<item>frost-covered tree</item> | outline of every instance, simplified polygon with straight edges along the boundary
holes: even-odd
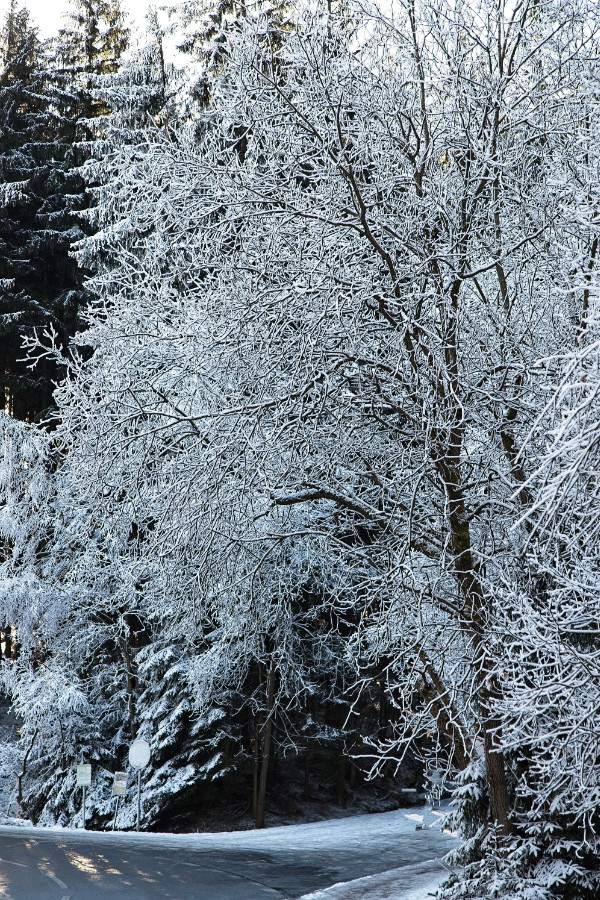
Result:
[[[448,766],[460,769],[461,808],[473,855],[484,847],[493,862],[473,873],[468,889],[488,893],[493,866],[503,864],[512,890],[517,855],[531,859],[536,831],[593,823],[591,808],[577,818],[567,806],[571,745],[561,739],[534,761],[536,717],[516,714],[536,666],[567,691],[556,663],[561,638],[546,621],[559,581],[537,577],[534,599],[516,589],[527,573],[521,550],[531,519],[511,528],[535,499],[522,444],[546,401],[546,378],[533,363],[586,332],[598,243],[589,225],[594,203],[585,178],[574,200],[573,187],[593,146],[589,62],[596,50],[596,16],[575,0],[531,4],[407,2],[374,6],[344,4],[343,13],[305,8],[272,39],[273,19],[257,6],[237,23],[226,54],[229,76],[212,82],[210,101],[190,129],[132,129],[130,140],[110,152],[110,179],[98,184],[97,234],[79,244],[79,264],[96,271],[89,285],[97,297],[57,395],[61,457],[53,502],[61,513],[44,548],[44,590],[60,599],[78,675],[104,708],[115,710],[107,742],[118,755],[124,735],[141,727],[156,747],[152,820],[173,800],[165,779],[188,758],[176,790],[195,792],[213,758],[219,770],[228,763],[221,742],[231,737],[218,712],[234,702],[253,716],[257,822],[268,772],[273,726],[297,750],[311,733],[308,698],[331,696],[345,712],[328,733],[344,755],[356,711],[377,680],[388,711],[368,750],[393,763],[435,729]],[[561,810],[544,813],[558,784]],[[110,708],[110,671],[121,693]],[[544,866],[555,851],[540,840]]]
[[[125,17],[118,0],[71,0],[71,8],[67,15],[67,24],[59,31],[58,52],[64,64],[80,72],[100,74],[112,73],[117,70],[119,61],[129,43],[129,32],[125,24]]]
[[[598,384],[597,291],[591,290],[591,316],[586,319],[586,346],[567,357],[553,407],[554,425],[540,469],[528,484],[533,503],[526,520],[531,532],[527,543],[528,567],[519,580],[508,582],[501,592],[504,610],[496,625],[503,641],[496,676],[504,685],[500,708],[503,727],[503,741],[510,758],[516,790],[512,819],[514,830],[511,851],[488,862],[488,866],[468,868],[465,879],[472,897],[485,897],[491,876],[502,896],[521,898],[596,898],[600,885],[598,872],[600,772],[599,761],[600,705],[600,647],[597,544]],[[464,803],[476,801],[476,786],[465,785]],[[464,883],[448,896],[463,896]]]
[[[395,734],[387,735],[385,751],[392,758],[435,724],[459,768],[482,755],[491,820],[510,833],[511,791],[500,740],[496,570],[519,546],[510,528],[518,509],[512,493],[528,478],[519,447],[543,401],[543,389],[532,371],[533,362],[576,332],[583,310],[565,289],[570,273],[563,262],[577,240],[564,194],[573,125],[586,117],[585,97],[577,90],[596,24],[577,3],[442,5],[410,2],[335,15],[302,9],[295,28],[269,47],[261,14],[247,17],[228,59],[233,75],[216,86],[199,138],[172,134],[123,151],[103,196],[105,260],[91,284],[100,299],[89,316],[92,358],[76,361],[58,395],[72,474],[111,534],[124,537],[134,521],[147,525],[138,560],[148,602],[167,609],[173,635],[212,636],[208,651],[197,652],[196,680],[213,698],[224,677],[243,673],[257,656],[276,663],[280,686],[298,677],[281,650],[296,632],[284,628],[289,593],[265,575],[275,560],[315,560],[330,579],[328,603],[357,624],[353,648],[360,667],[386,659],[385,676],[394,707]],[[82,244],[80,261],[97,261],[98,240]]]
[[[40,821],[65,823],[78,813],[73,805],[74,765],[83,758],[93,763],[98,773],[90,807],[97,823],[109,817],[106,787],[110,772],[121,765],[127,743],[135,731],[135,699],[138,692],[131,658],[146,641],[147,621],[137,589],[127,569],[124,553],[120,554],[97,522],[90,518],[84,499],[71,494],[61,448],[47,432],[4,415],[2,425],[2,465],[0,469],[0,535],[3,549],[0,565],[0,605],[5,659],[0,673],[1,683],[22,723],[17,749],[22,759],[17,769],[8,773],[19,777],[15,794],[22,811]]]
[[[18,417],[31,420],[52,404],[52,381],[57,375],[55,367],[41,366],[33,373],[23,360],[22,340],[37,326],[53,325],[63,340],[76,329],[78,308],[85,299],[81,273],[69,253],[71,243],[85,234],[76,218],[76,210],[84,205],[82,178],[73,171],[75,128],[70,104],[60,96],[51,69],[51,64],[29,22],[27,11],[12,3],[4,25],[0,85],[0,115],[2,126],[0,153],[2,200],[0,207],[0,261],[2,329],[2,376],[3,407]]]
[[[120,631],[114,617],[107,622],[100,609],[88,620],[84,593],[75,613],[64,574],[64,555],[94,556],[94,540],[87,544],[56,500],[54,479],[61,455],[55,444],[35,429],[4,420],[2,438],[2,588],[0,602],[5,659],[1,681],[23,722],[20,741],[23,763],[17,795],[21,809],[42,819],[49,794],[64,808],[66,794],[56,786],[86,746],[97,760],[104,754],[121,723],[110,731],[122,697],[128,705],[126,681],[119,682],[121,651],[109,630]],[[2,361],[3,407],[11,416],[31,421],[53,408],[52,391],[61,367],[48,359],[33,367],[25,359],[24,341],[39,328],[51,328],[58,346],[66,348],[71,334],[82,325],[78,312],[90,297],[83,287],[83,274],[70,253],[72,243],[91,231],[78,215],[90,202],[80,167],[89,152],[80,139],[89,136],[82,125],[83,109],[75,72],[59,67],[52,47],[41,46],[25,11],[12,2],[3,31],[3,64],[0,88],[2,192],[0,260],[2,279]],[[50,546],[55,550],[51,578],[46,567]],[[113,667],[113,684],[102,663]],[[59,551],[55,542],[60,533],[64,539]],[[94,557],[106,558],[105,548]]]
[[[532,483],[534,503],[527,516],[532,532],[528,543],[529,577],[505,593],[509,612],[504,623],[506,648],[501,671],[507,683],[504,701],[504,739],[514,758],[518,775],[515,820],[522,841],[517,842],[504,875],[515,896],[566,897],[594,898],[600,888],[597,863],[600,846],[598,809],[600,798],[600,611],[598,597],[598,422],[599,350],[597,313],[598,295],[595,278],[579,286],[591,294],[582,347],[568,355],[552,409],[554,421],[546,454]]]
[[[521,522],[527,531],[527,564],[518,580],[508,579],[502,592],[504,613],[499,623],[504,642],[496,676],[506,685],[501,705],[505,745],[511,758],[515,781],[514,839],[510,852],[495,861],[494,882],[502,896],[552,898],[595,898],[598,894],[599,806],[600,660],[597,539],[598,527],[598,398],[599,372],[597,252],[598,248],[600,161],[598,153],[598,81],[593,70],[583,71],[578,93],[586,97],[586,110],[572,126],[570,155],[562,172],[564,209],[569,209],[570,241],[563,244],[568,279],[564,289],[573,297],[579,315],[577,332],[563,347],[559,358],[546,361],[540,371],[557,370],[549,387],[551,399],[540,414],[534,432],[535,437],[547,435],[547,443],[538,448],[537,469],[526,485],[528,509]],[[475,869],[466,878],[473,896],[484,896],[490,881]],[[537,445],[533,438],[523,452],[528,453]]]

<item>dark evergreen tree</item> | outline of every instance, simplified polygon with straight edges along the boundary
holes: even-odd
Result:
[[[24,360],[23,340],[37,327],[53,327],[64,345],[79,325],[78,312],[87,299],[83,284],[84,274],[70,254],[73,243],[89,231],[78,214],[90,203],[80,168],[89,152],[90,130],[88,116],[106,111],[93,97],[90,82],[85,82],[81,73],[112,72],[126,43],[127,32],[121,26],[122,16],[116,2],[81,3],[77,5],[96,12],[79,35],[69,34],[76,56],[65,66],[62,59],[65,42],[43,49],[25,8],[18,9],[16,0],[12,0],[1,36],[0,109],[0,177],[2,184],[0,207],[0,383],[4,408],[12,415],[29,421],[44,415],[52,405],[53,384],[58,374],[55,366],[45,359],[33,368]]]
[[[72,125],[52,107],[51,84],[36,29],[30,26],[28,10],[18,8],[12,1],[2,32],[2,67],[0,77],[0,174],[2,182],[2,201],[0,207],[0,275],[1,385],[5,409],[18,418],[33,419],[51,404],[53,370],[47,363],[33,371],[23,362],[22,340],[33,328],[53,323],[60,334],[74,329],[81,296],[81,278],[75,263],[68,254],[71,241],[83,234],[75,219],[75,211],[83,202],[83,186],[79,178],[65,175],[65,164],[71,163],[73,134]]]
[[[125,24],[125,17],[118,0],[71,0],[72,11],[67,15],[67,25],[59,31],[58,45],[63,64],[88,75],[114,73],[119,68],[119,61],[129,42],[129,32]]]
[[[153,827],[186,827],[224,795],[231,795],[240,762],[234,759],[234,751],[239,745],[239,723],[231,721],[225,696],[222,707],[212,708],[200,717],[195,710],[193,690],[188,678],[189,660],[182,647],[156,640],[137,654],[138,676],[143,688],[138,702],[139,718],[139,732],[148,739],[152,747],[151,768],[145,791],[144,820]],[[135,817],[133,797],[129,808],[124,804],[122,825],[127,823]]]
[[[173,67],[165,62],[163,43],[164,34],[154,9],[149,11],[145,39],[113,75],[103,78],[104,100],[110,109],[103,135],[102,154],[107,150],[107,140],[116,147],[133,142],[145,141],[158,126],[165,126],[175,112],[170,107],[170,97],[173,91],[172,79]],[[104,174],[103,182],[110,177],[110,165]]]
[[[199,72],[191,87],[191,99],[205,107],[209,104],[215,88],[221,79],[226,78],[230,68],[230,56],[232,43],[239,37],[245,19],[249,16],[262,16],[265,24],[264,41],[273,52],[280,45],[281,35],[291,28],[289,13],[290,5],[286,0],[276,0],[272,3],[260,3],[247,4],[245,0],[186,0],[172,10],[173,28],[179,39],[178,50],[200,63]]]

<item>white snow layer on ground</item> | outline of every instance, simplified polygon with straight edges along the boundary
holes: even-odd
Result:
[[[305,895],[299,900],[429,900],[448,876],[452,870],[439,860],[432,860],[392,870],[376,875],[369,876],[349,882],[336,884],[329,888]]]
[[[348,882],[340,883],[323,890],[304,895],[300,900],[429,900],[453,870],[438,858]],[[441,820],[447,809],[433,810],[427,806],[416,809],[400,810],[394,812],[361,817],[362,820],[369,820],[367,831],[380,820],[379,832],[384,824],[383,820],[389,818],[389,825],[393,822],[398,833],[408,833],[419,827],[435,830],[441,830]],[[440,845],[440,856],[448,850],[447,846]],[[345,823],[350,820],[340,820]]]
[[[212,847],[275,852],[279,849],[315,850],[322,853],[330,849],[372,845],[375,853],[383,835],[408,835],[421,828],[440,832],[440,857],[449,851],[448,838],[441,835],[441,821],[448,809],[433,810],[426,806],[290,826],[281,826],[259,830],[211,833],[185,834],[118,832],[96,832],[54,827],[33,827],[29,824],[21,824],[21,833],[43,840],[45,835],[54,837],[58,831],[63,839],[74,836],[79,840],[150,845],[155,848],[208,849]],[[427,861],[336,885],[306,896],[300,900],[402,900],[428,900],[452,870],[437,859]],[[0,817],[0,827],[15,826],[19,821]]]
[[[213,847],[262,850],[347,848],[353,844],[377,843],[383,833],[409,834],[420,828],[441,831],[441,821],[448,809],[434,809],[425,806],[296,825],[277,826],[259,830],[248,830],[233,832],[191,833],[185,834],[84,831],[57,826],[45,827],[34,827],[29,824],[21,825],[22,821],[0,817],[0,826],[20,824],[23,832],[30,832],[40,839],[45,834],[60,832],[62,837],[71,834],[84,839],[122,842],[126,840],[173,848],[202,849]],[[440,854],[447,852],[448,847],[441,845]]]

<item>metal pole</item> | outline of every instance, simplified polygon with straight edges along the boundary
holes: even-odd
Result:
[[[139,833],[140,829],[141,807],[141,769],[138,769],[138,782],[137,805],[137,830]]]
[[[119,805],[120,797],[121,796],[117,795],[116,800],[116,804],[115,813],[113,821],[112,829],[114,832],[116,824]]]
[[[83,792],[83,808],[82,812],[83,818],[83,828],[85,831],[86,825],[86,788],[85,784],[82,788]]]

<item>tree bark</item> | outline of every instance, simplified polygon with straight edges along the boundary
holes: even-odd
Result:
[[[347,802],[345,783],[346,771],[346,759],[343,750],[343,744],[339,750],[338,754],[337,777],[337,788],[336,792],[337,796],[337,804],[343,808],[346,808]]]
[[[257,795],[255,824],[257,828],[264,828],[266,791],[269,765],[272,727],[272,716],[274,703],[276,670],[273,660],[270,666],[267,681],[266,712],[263,733],[262,760]]]
[[[506,778],[505,761],[501,750],[497,746],[497,739],[495,731],[500,725],[499,721],[491,717],[484,724],[484,744],[486,764],[486,777],[490,802],[490,810],[493,821],[500,827],[501,831],[508,835],[512,833],[513,829],[510,820],[510,806]]]
[[[260,731],[258,719],[256,716],[254,728],[254,752],[253,775],[253,799],[252,804],[253,812],[253,816],[256,822],[257,817],[258,803],[259,764]]]
[[[489,668],[485,646],[487,614],[487,601],[480,577],[479,569],[474,557],[469,522],[457,467],[442,463],[439,470],[443,473],[449,504],[450,535],[456,576],[464,601],[464,613],[461,620],[461,626],[470,640],[473,649],[479,699],[482,716],[486,773],[490,802],[490,814],[492,820],[507,837],[513,831],[510,819],[510,803],[508,793],[504,756],[499,748],[499,733],[500,723],[493,710],[494,696],[489,684]],[[461,429],[456,428],[452,456],[457,460],[462,440]]]
[[[304,793],[303,795],[305,800],[310,800],[310,766],[312,755],[310,745],[307,745],[305,753],[304,785]]]

